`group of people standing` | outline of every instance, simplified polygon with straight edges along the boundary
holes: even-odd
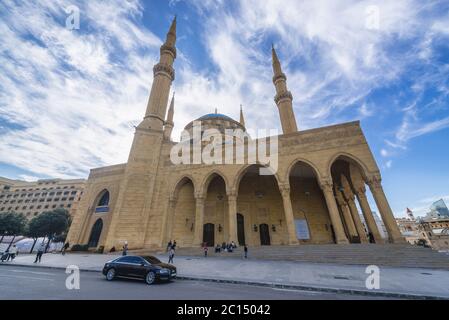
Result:
[[[215,253],[227,252],[232,253],[237,247],[237,246],[234,241],[230,241],[232,242],[228,244],[224,242],[220,245],[221,244],[217,244],[215,248]],[[244,258],[247,259],[248,257],[248,247],[245,243],[244,248]],[[206,252],[205,251],[205,256],[207,256]]]

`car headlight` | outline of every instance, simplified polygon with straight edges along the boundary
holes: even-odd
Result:
[[[161,273],[169,273],[170,271],[169,270],[164,268],[165,269],[161,269],[160,272]]]

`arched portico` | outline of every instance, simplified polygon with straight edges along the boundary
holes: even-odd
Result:
[[[234,186],[235,208],[230,211],[231,216],[235,219],[235,230],[233,234],[237,243],[239,237],[238,232],[237,212],[240,216],[240,227],[243,231],[240,230],[240,238],[244,238],[249,245],[286,244],[295,244],[294,221],[287,221],[285,210],[287,204],[287,212],[291,213],[291,206],[288,205],[289,199],[286,203],[283,195],[288,196],[285,191],[289,187],[285,184],[279,184],[278,175],[260,175],[259,169],[260,165],[252,165],[241,169],[236,177]],[[262,224],[264,226],[262,238],[260,227]]]
[[[192,177],[188,176],[182,176],[176,183],[170,194],[168,201],[169,201],[166,222],[166,236],[165,238],[166,242],[171,241],[176,241],[179,246],[193,246],[195,222],[196,203],[195,194],[195,186]]]
[[[291,188],[291,199],[295,222],[299,230],[297,230],[299,240],[304,243],[335,243],[336,239],[333,226],[323,193],[319,183],[319,177],[318,170],[312,163],[301,160],[297,160],[290,165],[287,177]]]
[[[335,196],[338,204],[338,208],[343,217],[344,225],[346,233],[351,242],[371,243],[383,243],[384,241],[379,231],[379,227],[375,221],[372,210],[369,204],[368,200],[366,184],[370,185],[369,186],[383,221],[387,229],[390,242],[403,242],[403,238],[401,235],[380,183],[381,179],[377,167],[370,168],[355,156],[347,154],[338,154],[332,158],[329,167]],[[363,215],[358,211],[359,206]]]

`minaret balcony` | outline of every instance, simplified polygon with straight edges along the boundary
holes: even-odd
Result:
[[[285,91],[287,92],[281,93],[275,96],[274,100],[277,105],[283,100],[287,100],[292,101],[293,99],[293,97],[290,91]]]
[[[156,65],[153,67],[154,77],[161,74],[166,76],[169,77],[173,82],[175,79],[175,72],[174,68],[166,64],[160,63]]]

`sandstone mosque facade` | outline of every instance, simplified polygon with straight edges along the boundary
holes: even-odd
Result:
[[[92,251],[101,247],[106,251],[114,247],[120,249],[126,241],[130,249],[162,248],[172,239],[181,247],[194,247],[206,243],[210,246],[232,241],[252,246],[267,245],[342,244],[373,242],[377,244],[404,242],[381,184],[381,174],[358,121],[308,130],[298,131],[292,104],[293,97],[287,87],[287,79],[273,47],[273,81],[276,91],[275,102],[278,108],[283,132],[278,137],[278,170],[272,175],[260,175],[258,164],[184,164],[174,165],[170,158],[170,152],[177,143],[170,140],[173,128],[174,98],[169,102],[171,85],[175,78],[174,62],[176,58],[176,22],[175,18],[160,51],[160,61],[154,68],[154,79],[145,116],[136,129],[128,163],[92,169],[68,235],[69,244],[88,244]],[[206,115],[197,120],[205,127],[246,130],[242,110],[239,122],[219,113]],[[388,233],[388,240],[381,237],[365,194],[369,188]],[[192,122],[185,129],[192,128]]]

